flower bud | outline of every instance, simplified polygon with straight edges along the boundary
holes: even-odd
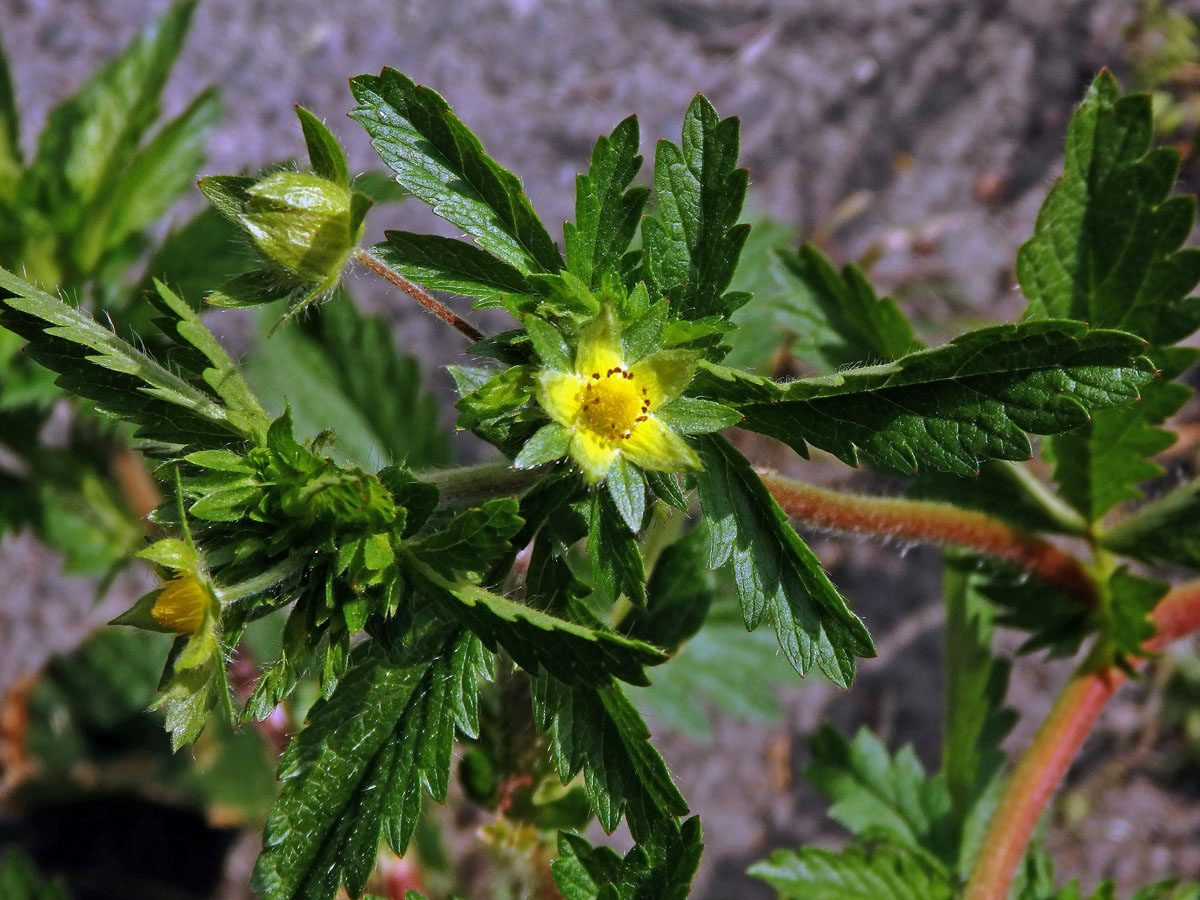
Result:
[[[246,200],[244,210],[237,218],[264,257],[299,282],[327,289],[335,285],[363,231],[365,213],[370,204],[369,199],[343,185],[318,175],[293,172],[276,172],[245,188]]]

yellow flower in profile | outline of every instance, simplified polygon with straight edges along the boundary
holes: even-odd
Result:
[[[151,610],[152,617],[162,625],[182,634],[190,634],[196,631],[202,623],[209,603],[208,593],[195,577],[186,573],[179,573],[162,587]]]
[[[536,390],[537,401],[554,422],[536,435],[514,464],[519,467],[532,466],[568,454],[579,464],[590,484],[602,480],[620,458],[643,469],[672,472],[701,467],[698,457],[685,441],[656,415],[659,411],[680,396],[691,380],[700,354],[677,350],[659,351],[634,362],[626,360],[622,345],[621,328],[608,306],[582,331],[571,371],[548,368],[539,372]]]

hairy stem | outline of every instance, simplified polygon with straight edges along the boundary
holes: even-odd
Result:
[[[516,469],[504,458],[471,466],[422,472],[417,475],[421,480],[438,488],[442,504],[452,506],[470,506],[500,495],[509,495],[519,493],[535,484],[544,474],[544,468]]]
[[[484,339],[484,334],[464,319],[434,298],[419,286],[400,275],[366,250],[357,247],[353,254],[355,259],[380,276],[412,297],[441,320],[452,326],[474,343]]]
[[[984,514],[934,502],[846,494],[817,487],[772,474],[760,473],[763,483],[788,515],[815,526],[841,531],[944,545],[962,546],[1011,562],[1088,605],[1095,605],[1097,598],[1095,582],[1081,561],[1044,539],[1020,530]]]
[[[963,896],[965,900],[1005,900],[1014,874],[1037,822],[1104,707],[1127,676],[1112,664],[1098,666],[1089,659],[1066,685],[1017,766],[991,822]],[[1144,646],[1148,652],[1157,652],[1174,640],[1200,630],[1200,579],[1172,589],[1159,603],[1151,617],[1158,631]]]

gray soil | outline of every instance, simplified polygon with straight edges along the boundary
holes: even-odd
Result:
[[[1067,116],[1098,68],[1128,69],[1123,30],[1137,11],[1133,0],[695,0],[574,0],[446,0],[442,3],[365,0],[344,7],[319,0],[205,0],[168,96],[168,111],[178,110],[203,83],[220,83],[229,112],[210,146],[209,173],[238,171],[302,152],[291,105],[301,103],[327,119],[345,142],[356,170],[379,167],[360,128],[343,116],[351,104],[346,78],[392,65],[442,92],[500,162],[516,171],[548,224],[571,218],[573,177],[585,165],[594,139],[633,111],[639,115],[646,152],[657,137],[677,138],[681,114],[695,92],[704,92],[724,115],[739,115],[754,207],[823,237],[827,250],[844,260],[874,255],[872,275],[882,290],[895,291],[930,336],[943,336],[969,318],[1011,322],[1020,312],[1011,262],[1060,163]],[[798,776],[807,756],[803,736],[827,716],[844,729],[875,727],[893,746],[912,741],[929,767],[936,766],[940,728],[938,555],[813,535],[814,546],[876,636],[882,651],[847,694],[817,683],[786,693],[784,720],[770,727],[723,720],[711,747],[664,735],[664,752],[707,830],[697,897],[770,897],[771,892],[743,875],[746,866],[776,847],[844,839],[823,817],[823,802]],[[1143,712],[1144,692],[1134,688],[1117,699],[1072,778],[1092,816],[1056,820],[1049,833],[1064,876],[1117,877],[1122,890],[1166,874],[1200,878],[1200,819],[1193,796],[1181,796],[1156,776],[1154,747],[1133,753],[1153,711]],[[166,3],[159,0],[0,0],[0,37],[10,56],[28,129]],[[54,555],[25,536],[0,544],[0,689],[68,646],[134,596],[134,585],[117,585],[115,599],[94,611],[88,589],[54,574]],[[457,337],[363,279],[363,301],[392,315],[403,338],[434,369],[461,350]],[[1010,745],[1018,751],[1070,668],[1027,660],[1016,665],[1012,701],[1029,714]],[[440,227],[415,205],[378,211],[388,227],[426,229]],[[847,470],[826,465],[805,469],[806,477],[849,485]],[[788,470],[796,463],[765,447],[770,463]]]

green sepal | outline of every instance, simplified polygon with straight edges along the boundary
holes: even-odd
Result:
[[[556,423],[550,423],[541,428],[527,441],[513,461],[513,468],[531,468],[560,459],[567,454],[572,438],[571,431]]]
[[[605,481],[605,485],[619,513],[631,532],[637,533],[641,529],[646,507],[645,499],[646,487],[641,469],[618,456]]]
[[[738,411],[728,406],[712,401],[689,397],[679,397],[663,407],[655,411],[655,416],[673,430],[681,434],[697,434],[710,433],[739,424],[743,417]]]
[[[344,153],[338,141],[328,127],[310,111],[298,104],[295,109],[300,122],[304,137],[310,162],[315,173],[319,176],[346,188],[350,186],[349,172]]]

